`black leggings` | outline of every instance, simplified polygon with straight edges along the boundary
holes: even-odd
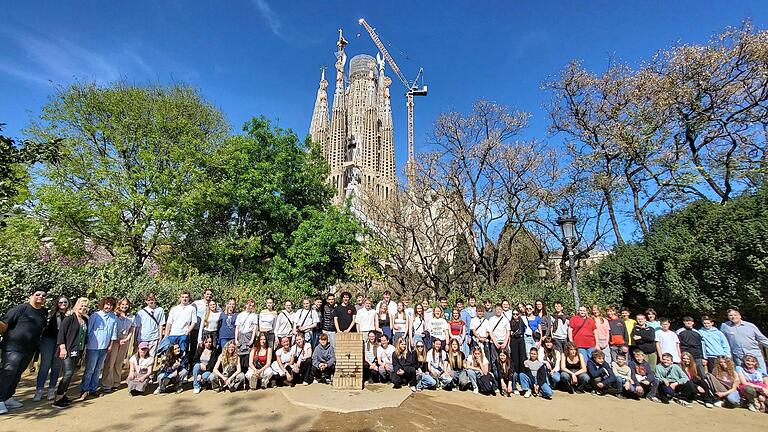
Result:
[[[527,358],[525,351],[525,341],[523,337],[511,339],[510,344],[510,358],[513,370],[516,374],[520,374],[524,369],[524,363]]]
[[[73,358],[67,355],[67,358],[62,361],[62,376],[59,382],[56,393],[57,395],[61,396],[65,395],[70,385],[75,371],[77,358]]]
[[[407,384],[412,387],[416,387],[416,372],[415,368],[407,367],[403,369],[404,373],[402,375],[398,375],[394,370],[391,375],[392,382],[395,386],[399,386]]]

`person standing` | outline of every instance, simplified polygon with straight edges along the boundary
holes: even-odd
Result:
[[[355,332],[355,317],[356,311],[355,307],[350,304],[351,294],[348,292],[343,292],[341,296],[343,302],[335,308],[334,321],[335,331],[338,333],[346,333]]]
[[[635,323],[632,328],[630,335],[630,340],[634,341],[634,345],[640,350],[641,350],[653,370],[655,369],[658,359],[656,351],[656,333],[655,329],[647,325],[646,319],[644,313],[640,313],[636,315],[637,320],[631,320]]]
[[[692,317],[688,316],[683,318],[683,323],[684,327],[676,331],[680,344],[680,348],[681,354],[687,352],[692,355],[697,367],[698,376],[705,377],[704,360],[703,351],[703,340],[702,336],[694,327],[694,321]]]
[[[236,319],[238,314],[235,310],[236,302],[235,298],[230,298],[227,302],[224,309],[219,316],[218,331],[218,341],[214,342],[214,346],[222,347],[231,340],[235,340],[235,327]]]
[[[557,301],[553,304],[555,313],[552,316],[552,335],[555,345],[559,351],[563,352],[564,348],[568,341],[569,322],[569,318],[564,312],[564,308],[562,302]]]
[[[461,311],[460,317],[465,323],[465,333],[467,336],[467,346],[469,347],[473,346],[471,330],[470,326],[473,318],[477,317],[477,303],[476,298],[473,294],[468,297],[468,303],[466,307]]]
[[[674,331],[670,330],[670,321],[666,318],[661,318],[660,321],[661,328],[655,331],[657,353],[658,359],[665,353],[669,353],[672,357],[674,364],[681,364],[681,357],[680,342],[678,336]]]
[[[570,319],[568,332],[569,340],[574,344],[585,359],[590,359],[593,351],[601,349],[597,344],[598,334],[596,324],[588,315],[586,306],[579,306],[577,314]]]
[[[379,310],[380,306],[383,304],[386,306],[388,315],[394,314],[397,310],[397,305],[391,298],[391,292],[387,289],[383,294],[383,300],[377,303],[375,310]]]
[[[275,339],[274,326],[277,316],[277,312],[275,309],[275,301],[272,297],[266,299],[265,308],[258,315],[258,329],[260,333],[266,335],[268,343],[271,347],[275,347]]]
[[[0,334],[3,338],[0,342],[0,362],[3,366],[0,370],[0,414],[6,413],[8,409],[22,408],[23,404],[17,401],[13,397],[23,372],[39,347],[42,334],[47,322],[47,310],[44,306],[47,294],[44,290],[37,290],[30,295],[28,302],[13,307],[0,318]]]
[[[190,296],[189,292],[185,291],[180,294],[179,304],[170,309],[164,333],[169,347],[177,343],[182,353],[186,353],[187,349],[189,336],[194,329],[196,325],[197,316],[195,307],[190,304]]]
[[[136,335],[136,347],[142,342],[146,342],[149,347],[149,355],[154,358],[156,354],[166,320],[165,314],[162,307],[157,306],[155,294],[149,292],[144,299],[146,306],[137,312],[134,318],[134,322]]]
[[[336,300],[334,294],[330,293],[326,296],[326,300],[322,307],[322,311],[321,315],[322,323],[322,332],[327,335],[327,339],[330,346],[335,346],[335,336],[336,332],[335,319],[335,314]]]
[[[312,335],[317,325],[319,318],[316,311],[313,309],[309,298],[304,298],[302,301],[302,308],[296,312],[296,316],[294,332],[296,335],[301,334],[309,349],[311,349],[311,345]]]
[[[40,346],[40,363],[36,383],[36,390],[32,401],[38,401],[42,398],[45,382],[48,378],[50,371],[50,376],[47,394],[47,399],[52,401],[55,397],[56,385],[59,375],[61,367],[61,360],[58,356],[58,351],[57,340],[59,327],[63,319],[67,316],[69,309],[69,300],[65,297],[61,296],[57,300],[48,319],[45,329],[44,328]]]
[[[261,314],[254,313],[254,307],[255,303],[253,299],[248,299],[245,304],[245,310],[239,313],[235,322],[235,343],[241,364],[241,370],[247,370],[248,364],[248,355],[255,340],[256,335],[259,329],[258,325]],[[273,334],[270,326],[269,333],[262,331],[269,341],[269,334]]]
[[[199,331],[203,318],[207,311],[210,303],[213,299],[213,291],[209,288],[204,290],[203,297],[204,298],[196,300],[191,303],[195,309],[196,315],[196,319],[195,328]],[[189,358],[193,357],[197,350],[198,342],[199,338],[192,332],[189,342],[187,357]],[[214,312],[219,312],[220,310],[217,304]]]
[[[84,353],[88,330],[88,320],[89,300],[81,296],[76,302],[72,309],[73,313],[62,320],[57,337],[58,356],[62,361],[63,369],[62,376],[57,388],[53,407],[59,409],[68,408],[71,402],[66,395],[68,389],[75,371],[75,366],[76,362]]]
[[[765,360],[761,351],[761,346],[764,347],[768,346],[768,338],[753,324],[743,320],[739,310],[735,308],[727,310],[728,320],[721,325],[720,330],[725,334],[731,349],[731,354],[736,366],[741,366],[743,357],[748,354],[752,355],[757,359],[758,365],[758,369],[767,373]]]
[[[372,308],[372,300],[368,298],[364,300],[364,306],[362,309],[358,310],[355,316],[355,323],[357,331],[361,333],[367,334],[371,331],[375,331],[376,325],[377,314]]]
[[[282,339],[287,337],[289,341],[289,345],[293,345],[293,338],[295,330],[295,313],[293,310],[293,302],[287,299],[284,303],[284,309],[277,316],[274,323],[275,343],[275,351],[283,344]]]
[[[114,344],[117,339],[117,331],[116,333],[117,320],[113,311],[116,303],[115,299],[111,297],[105,297],[100,300],[99,305],[100,310],[89,317],[88,330],[86,348],[86,364],[81,385],[81,398],[87,398],[89,395],[98,396],[99,376],[103,368],[107,353],[114,348]]]
[[[323,330],[322,314],[323,314],[323,298],[319,295],[315,297],[312,307],[312,311],[314,312],[313,318],[315,321],[315,325],[312,330],[311,341],[311,345],[313,349],[319,342],[319,336]]]
[[[510,342],[510,321],[503,316],[503,311],[501,303],[495,306],[495,315],[489,318],[485,324],[489,341],[489,360],[490,364],[496,364],[498,361],[498,353],[502,351],[508,351],[508,347]]]
[[[701,335],[702,339],[703,356],[707,362],[707,369],[709,373],[713,372],[719,356],[731,358],[731,353],[730,346],[726,337],[720,330],[715,327],[712,319],[708,316],[701,316],[702,326],[698,331]]]
[[[611,359],[615,362],[619,354],[624,354],[626,360],[629,356],[628,344],[629,336],[623,320],[618,317],[614,307],[610,306],[606,312],[608,318],[609,330],[609,344]]]
[[[106,357],[104,369],[102,376],[101,385],[102,389],[105,393],[109,393],[117,389],[122,379],[122,371],[134,332],[134,318],[129,314],[130,306],[130,301],[126,298],[122,298],[118,303],[115,311],[116,321],[116,340]]]
[[[218,342],[220,338],[219,335],[220,317],[223,312],[220,312],[217,303],[212,300],[208,303],[208,308],[203,315],[202,320],[198,323],[197,342],[197,347],[209,336],[212,340],[215,348],[219,348]],[[198,352],[196,348],[195,353]]]
[[[357,293],[356,298],[355,308],[357,312],[364,308],[364,304],[365,298],[362,293]]]

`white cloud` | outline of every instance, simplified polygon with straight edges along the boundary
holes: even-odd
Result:
[[[283,37],[282,30],[282,25],[281,21],[269,5],[266,0],[252,0],[258,10],[261,16],[273,34],[279,37]]]

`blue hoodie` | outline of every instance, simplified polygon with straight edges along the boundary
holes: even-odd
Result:
[[[708,330],[703,327],[698,330],[702,337],[703,354],[704,358],[711,358],[719,356],[731,357],[731,353],[729,344],[724,333],[713,326],[712,328]]]

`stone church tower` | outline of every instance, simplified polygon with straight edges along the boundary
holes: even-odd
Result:
[[[388,199],[394,194],[396,186],[396,174],[390,94],[391,79],[384,75],[384,59],[363,54],[357,55],[350,60],[348,73],[345,74],[346,55],[344,49],[347,43],[339,29],[335,89],[330,117],[327,91],[328,83],[323,69],[318,90],[309,132],[313,141],[321,145],[322,152],[330,168],[328,181],[335,188],[334,203],[340,204],[364,190],[383,199]]]

